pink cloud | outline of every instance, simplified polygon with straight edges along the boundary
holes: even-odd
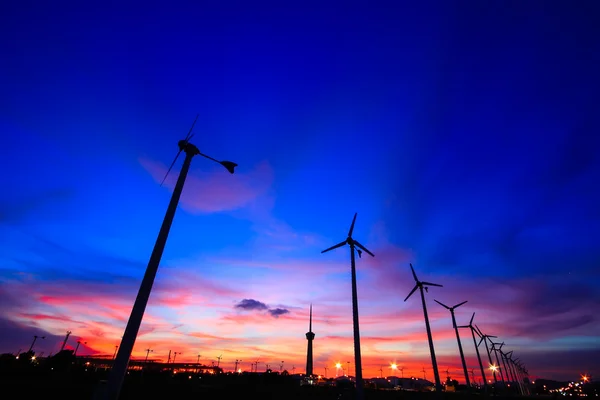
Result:
[[[235,174],[231,175],[221,168],[208,172],[191,169],[186,180],[186,184],[181,199],[181,204],[183,208],[192,213],[207,213],[234,210],[248,205],[270,188],[274,178],[273,170],[267,162],[262,162],[253,169],[247,172],[242,168],[238,168]],[[140,158],[139,161],[143,168],[148,171],[156,182],[161,182],[166,174],[168,167],[161,163],[145,158]],[[175,185],[178,174],[175,170],[171,172],[163,185],[172,190]]]

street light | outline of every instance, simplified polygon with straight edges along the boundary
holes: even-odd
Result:
[[[236,359],[235,361],[235,365],[234,372],[242,373],[241,372],[241,367],[238,372],[238,364],[242,362],[244,360],[240,359]]]
[[[81,343],[83,343],[85,345],[88,343],[86,342],[81,342],[79,339],[77,342],[77,345],[74,352],[73,356],[76,356],[78,349]]]
[[[148,361],[149,353],[154,351],[153,350],[153,349],[148,348],[147,350],[146,348],[146,352],[145,363],[149,362]]]
[[[43,339],[45,339],[45,336],[40,336],[42,337],[35,335],[34,334],[34,338],[32,343],[28,351],[28,353],[31,352],[35,343],[38,338]]]

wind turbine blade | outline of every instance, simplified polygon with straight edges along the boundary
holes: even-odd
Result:
[[[325,253],[334,249],[344,246],[346,243],[346,241],[343,241],[329,248],[322,251],[321,253]]]
[[[462,305],[463,305],[469,301],[465,301],[463,302],[462,302],[452,307],[453,308],[455,309],[461,306]]]
[[[184,140],[187,142],[190,140],[193,135],[192,132],[196,122],[199,116],[199,114],[198,113],[189,131]]]
[[[497,336],[489,335],[487,335],[489,339],[490,338],[497,338]]]
[[[449,310],[451,308],[442,303],[434,299],[435,302],[439,304],[445,308]]]
[[[477,345],[478,348],[484,340],[486,338],[482,337],[481,338],[478,344]]]
[[[162,186],[167,177],[177,160],[182,151],[182,149],[180,149],[169,168],[162,181],[161,182],[160,186]]]
[[[362,259],[362,251],[360,249],[356,249],[357,253],[360,259],[361,257]]]
[[[351,237],[353,232],[354,227],[357,216],[357,214],[356,212],[353,218],[353,222],[352,220],[351,226],[349,230],[348,237]]]
[[[481,331],[477,325],[474,326],[476,330],[480,336],[484,336],[483,332]]]
[[[422,282],[422,284],[430,286],[443,287],[443,285],[427,282]]]
[[[414,278],[415,282],[419,282],[416,274],[412,265],[412,263],[409,264]]]
[[[417,290],[418,286],[419,285],[415,285],[415,286],[412,290],[404,300],[405,301],[407,301],[416,290]]]
[[[354,244],[361,249],[373,257],[374,257],[374,254],[361,244],[355,240],[354,239]]]
[[[468,325],[464,326],[458,326],[458,328],[470,328],[470,326]]]
[[[473,312],[472,317],[471,317],[469,325],[473,325],[472,324],[475,314],[475,312]]]

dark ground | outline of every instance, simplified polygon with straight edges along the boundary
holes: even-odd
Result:
[[[138,399],[148,400],[161,399],[252,399],[267,400],[271,399],[294,400],[350,400],[354,398],[353,390],[334,387],[314,387],[277,383],[253,382],[214,382],[210,384],[202,384],[192,379],[186,380],[146,379],[126,382],[121,393],[121,400]],[[4,376],[0,378],[0,398],[37,399],[53,398],[64,400],[92,400],[99,383],[95,380],[56,376],[52,377],[8,377]],[[365,400],[390,400],[394,399],[413,400],[460,400],[464,399],[483,400],[485,396],[456,393],[442,393],[441,397],[431,392],[414,392],[391,390],[367,390],[365,392]],[[508,399],[508,397],[496,396],[494,400]]]
[[[122,390],[120,400],[212,399],[225,400],[229,399],[260,400],[280,399],[285,400],[354,400],[354,388],[333,387],[300,386],[297,377],[275,374],[208,374],[174,373],[170,371],[148,369],[129,372]],[[109,371],[105,369],[78,365],[67,359],[62,362],[31,363],[26,356],[19,362],[12,356],[0,360],[0,399],[33,399],[94,400],[97,390],[108,377]],[[365,389],[365,400],[485,400],[482,394],[418,392],[392,390]],[[500,400],[517,397],[513,396],[497,396],[492,400]]]

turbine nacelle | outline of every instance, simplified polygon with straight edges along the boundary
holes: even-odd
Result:
[[[325,253],[348,244],[351,248],[353,252],[355,248],[360,258],[362,257],[362,252],[365,252],[373,257],[376,256],[364,246],[360,243],[352,238],[352,235],[355,223],[357,217],[357,213],[355,213],[351,226],[349,230],[347,238],[343,241],[320,252]]]
[[[443,286],[443,285],[438,284],[429,282],[421,281],[420,282],[418,278],[411,263],[409,263],[415,282],[415,286],[404,300],[405,301],[407,301],[416,290],[420,288],[425,290],[428,294],[428,286],[444,287]]]
[[[434,301],[448,310],[452,313],[457,308],[463,305],[469,301],[464,301],[455,305],[451,307],[448,306],[434,299]]]
[[[192,132],[199,115],[197,115],[186,137],[178,142],[179,151],[176,155],[172,163],[168,169],[160,185],[162,186],[167,177],[174,165],[182,151],[184,151],[188,154],[192,156],[200,155],[211,160],[220,164],[228,170],[232,175],[234,172],[234,168],[239,165],[235,163],[230,161],[221,161],[200,152],[198,148],[190,142],[191,138],[195,135]]]

